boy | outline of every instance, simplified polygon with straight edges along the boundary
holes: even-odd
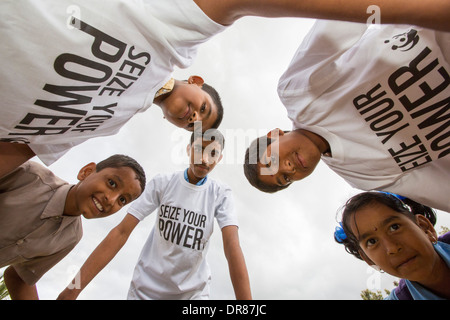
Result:
[[[189,168],[182,172],[156,176],[149,182],[143,195],[129,210],[127,215],[121,223],[113,229],[85,262],[80,271],[80,289],[65,289],[59,298],[64,299],[75,299],[81,291],[109,262],[126,242],[131,232],[140,221],[158,208],[158,216],[155,225],[142,251],[134,273],[128,297],[130,299],[207,299],[209,295],[210,270],[205,259],[210,237],[213,231],[214,216],[222,230],[224,250],[229,266],[230,275],[237,299],[251,299],[251,295],[248,275],[243,254],[239,244],[237,221],[234,210],[231,190],[227,186],[212,179],[208,175],[221,159],[224,142],[222,134],[217,130],[210,129],[202,135],[196,136],[197,130],[192,135],[187,150],[190,160]]]
[[[38,299],[36,283],[43,275],[70,252],[82,238],[82,229],[81,216],[87,219],[102,218],[111,215],[140,196],[145,187],[145,174],[141,166],[132,158],[122,155],[114,155],[98,163],[89,163],[80,170],[77,177],[80,181],[75,185],[71,185],[55,176],[50,170],[35,162],[28,162],[0,180],[0,267],[9,266],[4,273],[5,281],[12,299]]]
[[[320,158],[333,170],[354,187],[364,190],[386,190],[403,196],[437,209],[450,211],[449,189],[450,171],[448,109],[450,34],[417,27],[388,25],[370,28],[363,24],[353,24],[346,22],[318,21],[299,48],[290,65],[279,81],[278,92],[292,122],[294,130],[288,134],[276,129],[280,136],[268,148],[264,159],[266,166],[273,148],[279,148],[279,171],[261,178],[256,169],[256,162],[246,164],[246,175],[253,185],[285,187],[293,182],[305,178],[305,172],[311,173]],[[250,150],[248,159],[255,158]]]
[[[0,59],[7,62],[0,65],[2,84],[0,94],[1,105],[0,144],[0,178],[36,154],[47,166],[57,160],[72,147],[94,137],[115,134],[134,114],[147,110],[151,105],[157,91],[167,83],[175,67],[187,68],[195,58],[198,46],[224,30],[242,16],[289,17],[318,17],[366,22],[367,16],[366,9],[374,3],[370,1],[347,1],[337,7],[333,1],[328,0],[312,3],[294,0],[286,1],[270,0],[261,5],[260,0],[242,1],[179,0],[111,1],[106,6],[103,1],[68,0],[46,1],[29,0],[20,2],[4,1],[0,3],[0,36],[3,44]],[[383,22],[405,22],[429,25],[449,30],[447,15],[446,1],[435,2],[433,7],[422,1],[385,1],[377,1],[383,13]],[[202,129],[206,131],[210,127],[205,124]],[[17,141],[22,144],[6,144]]]

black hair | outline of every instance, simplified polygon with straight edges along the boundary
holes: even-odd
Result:
[[[261,191],[268,193],[274,193],[287,188],[290,184],[282,186],[278,185],[266,185],[259,179],[259,175],[258,164],[267,147],[274,141],[266,136],[261,136],[253,141],[247,149],[245,155],[243,167],[245,176],[251,185]],[[260,146],[266,147],[265,149]]]
[[[423,205],[408,198],[400,197],[396,195],[382,192],[371,191],[361,193],[354,196],[347,201],[343,208],[342,219],[342,227],[346,235],[346,239],[338,239],[335,233],[335,240],[339,243],[344,244],[346,251],[359,259],[363,260],[360,254],[361,250],[358,239],[353,233],[349,223],[351,216],[359,210],[373,203],[380,203],[406,216],[414,221],[414,216],[419,214],[425,216],[432,224],[434,226],[436,222],[436,213],[432,208]]]
[[[132,169],[136,173],[136,177],[139,181],[141,189],[141,193],[144,191],[146,183],[146,178],[145,171],[137,161],[130,157],[125,155],[117,154],[111,156],[104,160],[96,164],[96,173],[106,168],[113,168],[128,167]]]
[[[200,137],[205,141],[217,141],[221,147],[222,151],[224,149],[225,143],[225,139],[223,135],[218,129],[213,128],[205,131],[206,132],[202,132],[199,130],[194,130],[194,131],[191,135],[190,142],[191,146],[194,141],[195,138],[196,140],[199,136]]]
[[[217,117],[211,128],[215,128],[217,129],[220,125],[223,119],[224,111],[220,95],[219,94],[216,89],[215,89],[211,86],[205,83],[204,82],[201,88],[210,95],[213,101],[217,108]]]

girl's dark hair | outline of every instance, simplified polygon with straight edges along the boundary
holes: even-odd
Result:
[[[130,157],[125,155],[116,154],[96,164],[96,171],[98,172],[106,168],[113,168],[128,167],[134,170],[136,174],[136,179],[138,179],[140,184],[141,190],[143,192],[145,188],[146,182],[146,178],[145,171],[137,161]]]
[[[405,215],[411,219],[414,219],[414,216],[419,214],[425,216],[434,226],[436,222],[436,213],[432,208],[425,206],[410,199],[389,193],[379,192],[363,192],[349,199],[343,207],[342,220],[342,227],[346,237],[345,239],[339,238],[335,235],[336,242],[344,245],[347,252],[362,260],[360,253],[361,249],[357,237],[352,233],[350,225],[350,217],[357,211],[372,203],[380,203],[396,211]]]

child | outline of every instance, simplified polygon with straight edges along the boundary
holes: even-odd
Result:
[[[18,168],[13,172],[0,180],[0,267],[9,266],[4,273],[5,281],[12,299],[38,299],[36,283],[42,276],[73,249],[82,237],[82,229],[81,216],[87,219],[101,218],[111,215],[140,196],[145,187],[145,173],[139,164],[132,158],[122,155],[114,155],[98,163],[89,163],[78,172],[79,184],[71,185],[57,177],[48,169],[37,163],[29,161]]]
[[[131,232],[140,221],[158,208],[158,215],[153,229],[143,249],[135,270],[128,295],[128,299],[207,299],[209,295],[210,270],[205,259],[215,218],[222,230],[223,244],[235,293],[237,299],[251,299],[251,295],[248,275],[243,254],[239,244],[237,220],[234,210],[231,189],[207,176],[221,159],[224,141],[219,131],[210,129],[197,137],[194,131],[187,149],[190,160],[189,168],[182,172],[155,176],[148,184],[144,194],[129,210],[127,215],[119,225],[113,229],[87,260],[79,272],[81,289],[65,289],[59,298],[63,299],[76,298],[81,291],[109,262],[126,242]]]
[[[431,299],[450,299],[450,234],[448,233],[439,241],[435,230],[433,226],[436,221],[435,213],[431,208],[424,206],[404,197],[389,193],[379,192],[364,192],[353,197],[346,203],[342,216],[341,227],[336,228],[335,237],[336,241],[345,245],[347,251],[377,269],[381,269],[394,276],[405,279],[400,281],[400,285],[392,292],[388,299],[412,299],[416,300]]]
[[[175,68],[186,68],[191,65],[197,53],[198,46],[224,30],[242,16],[287,17],[318,17],[366,22],[367,18],[367,7],[373,3],[361,1],[346,1],[344,5],[336,6],[333,1],[304,4],[296,0],[286,1],[270,0],[261,5],[259,0],[246,1],[244,6],[241,1],[180,0],[110,1],[106,6],[104,1],[66,0],[53,1],[29,0],[20,2],[4,1],[0,4],[0,36],[2,40],[1,61],[0,72],[2,83],[0,94],[1,99],[0,146],[0,178],[36,154],[47,165],[57,160],[72,147],[94,137],[115,134],[134,114],[147,110],[152,104],[156,92],[168,82]],[[446,2],[442,2],[431,7],[422,1],[403,3],[382,0],[383,22],[405,22],[428,25],[448,29]],[[6,145],[6,142],[18,142],[26,145]],[[210,128],[205,124],[203,130]]]
[[[450,177],[450,149],[447,140],[450,128],[444,119],[448,109],[450,34],[412,26],[383,25],[373,29],[363,24],[318,20],[297,51],[290,65],[280,79],[278,86],[278,93],[293,124],[293,131],[285,134],[278,129],[279,137],[274,137],[279,144],[279,173],[272,172],[273,176],[260,177],[257,161],[247,164],[254,167],[245,169],[253,186],[263,185],[268,189],[273,186],[279,189],[310,174],[320,159],[352,186],[364,190],[385,190],[401,194],[428,206],[450,212],[448,181]],[[263,158],[273,157],[271,153],[272,144]],[[249,155],[250,159],[255,151],[254,143]],[[260,155],[266,151],[263,146]]]

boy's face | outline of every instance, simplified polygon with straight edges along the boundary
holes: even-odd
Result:
[[[211,172],[222,158],[222,151],[220,143],[215,141],[209,141],[198,138],[191,144],[193,145],[188,145],[187,150],[188,154],[190,157],[190,163],[188,173],[190,176],[190,182],[192,177],[198,182]]]
[[[120,210],[122,207],[138,198],[142,192],[139,181],[134,170],[128,167],[110,168],[105,168],[96,173],[95,168],[95,163],[91,163],[81,169],[78,175],[79,183],[73,187],[74,191],[72,196],[73,204],[72,212],[81,213],[86,219],[106,217]]]
[[[434,249],[432,243],[437,237],[432,224],[423,215],[415,215],[416,223],[405,215],[398,212],[382,204],[376,202],[372,205],[367,205],[356,212],[352,218],[350,224],[353,234],[357,236],[360,246],[363,251],[361,255],[369,265],[375,264],[388,273],[397,277],[425,283],[427,279],[432,274],[440,258]]]
[[[308,137],[297,131],[293,131],[286,133],[279,129],[269,132],[268,137],[273,140],[261,157],[257,165],[259,178],[265,185],[276,185],[283,186],[288,185],[295,181],[303,179],[313,172],[321,157],[321,153],[316,145]]]
[[[170,122],[178,127],[183,128],[189,131],[194,131],[194,121],[202,121],[202,131],[210,129],[216,120],[218,115],[217,107],[208,93],[201,89],[202,85],[194,82],[181,82],[175,86],[171,94],[162,102],[162,110],[165,118]]]

